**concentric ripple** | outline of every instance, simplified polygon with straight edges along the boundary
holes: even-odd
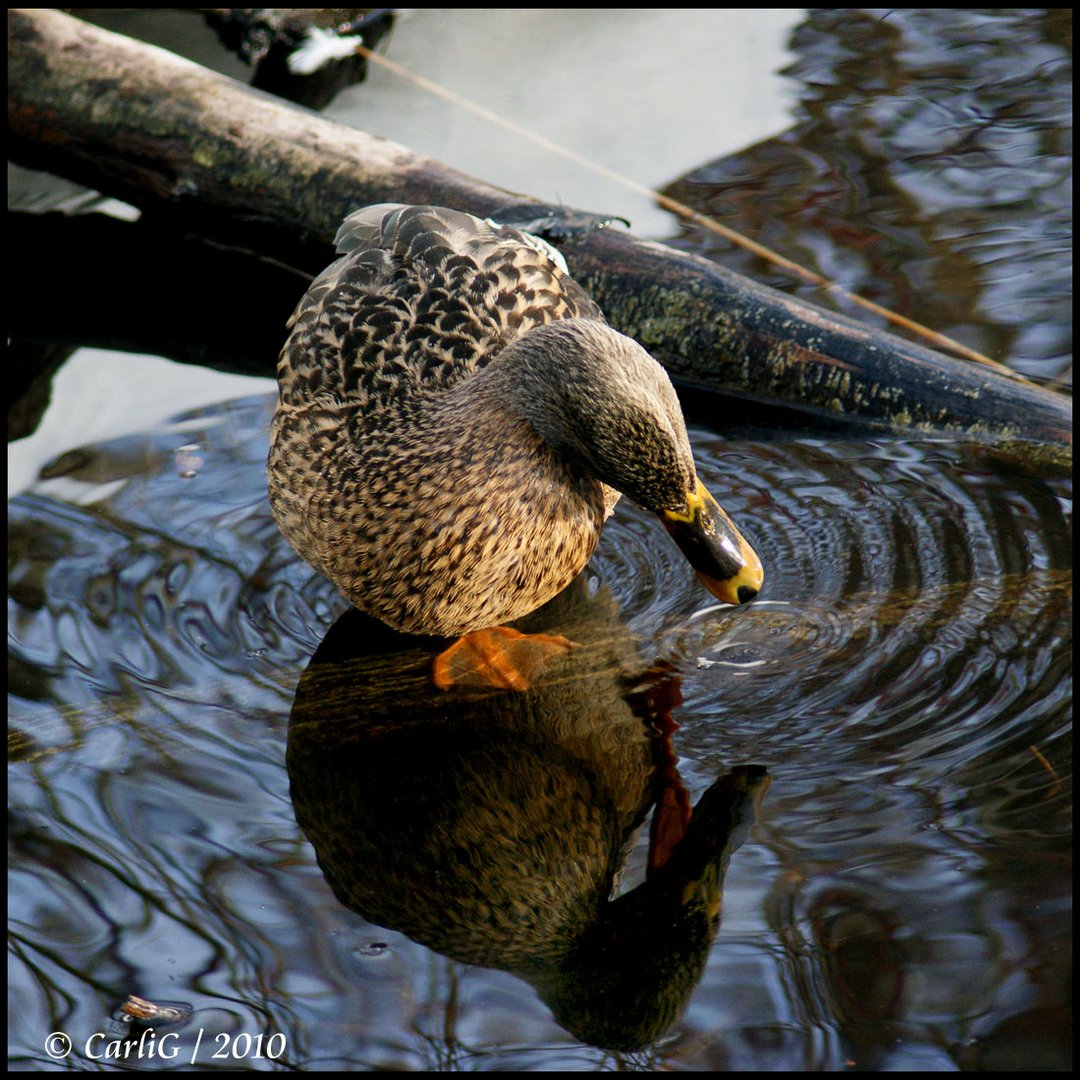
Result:
[[[734,443],[699,429],[691,432],[702,478],[761,554],[767,581],[758,601],[737,609],[714,603],[657,520],[622,501],[588,570],[609,586],[647,655],[673,662],[684,672],[687,706],[755,744],[783,718],[911,734],[946,717],[971,729],[1008,715],[1058,712],[1072,685],[1062,667],[1062,642],[1069,639],[1070,553],[1067,480],[978,446],[906,439]],[[75,701],[138,684],[200,683],[209,664],[220,678],[250,676],[252,659],[272,654],[278,663],[301,663],[345,602],[289,551],[269,516],[263,482],[269,399],[254,399],[219,408],[163,434],[82,449],[53,464],[38,487],[10,504],[12,650],[16,673],[48,681],[62,700]]]
[[[1008,738],[1010,715],[1031,723],[1030,710],[1060,719],[1071,683],[1060,645],[1070,637],[1069,483],[1052,468],[1045,473],[978,445],[886,438],[865,442],[803,440],[740,447],[695,430],[701,476],[757,549],[767,570],[761,598],[742,609],[712,603],[661,529],[639,511],[621,504],[592,565],[619,596],[635,630],[687,673],[684,688],[688,709],[723,722],[723,730],[766,751],[762,733],[798,726],[813,741],[826,730],[887,730],[894,742],[962,723],[968,739],[993,721],[996,738]]]

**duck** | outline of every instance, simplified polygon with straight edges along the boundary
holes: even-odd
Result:
[[[433,206],[377,204],[350,213],[335,238],[339,258],[314,279],[289,321],[277,368],[278,399],[270,431],[268,482],[272,512],[290,546],[357,608],[400,632],[455,640],[435,661],[434,682],[446,690],[473,671],[484,684],[524,689],[533,670],[574,645],[558,635],[525,635],[506,625],[536,610],[565,588],[586,566],[621,495],[658,517],[709,591],[722,602],[741,606],[756,597],[765,579],[760,559],[698,477],[677,393],[663,368],[640,344],[610,327],[597,304],[571,276],[561,252],[537,235],[457,210]]]

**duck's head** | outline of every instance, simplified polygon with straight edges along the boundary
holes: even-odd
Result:
[[[725,603],[742,604],[754,599],[765,579],[760,559],[697,476],[682,413],[672,383],[659,363],[631,339],[596,320],[574,319],[547,324],[516,339],[493,365],[512,392],[515,407],[550,445],[595,477],[659,517],[709,591]]]

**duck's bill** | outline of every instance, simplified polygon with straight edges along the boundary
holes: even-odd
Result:
[[[729,517],[699,480],[696,491],[690,496],[687,511],[663,511],[660,516],[666,527],[708,590],[721,601],[732,604],[745,604],[757,595],[763,585],[764,573],[759,557],[739,532]]]

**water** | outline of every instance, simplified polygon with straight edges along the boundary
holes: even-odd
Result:
[[[836,1064],[847,1055],[870,1067],[928,1065],[997,1051],[998,1024],[1018,1010],[1041,1029],[1061,988],[1054,950],[1066,925],[1069,877],[1061,862],[1068,828],[1069,602],[1064,477],[1017,466],[983,447],[903,440],[730,442],[693,428],[702,473],[726,501],[764,558],[771,577],[762,601],[742,611],[712,609],[662,529],[633,507],[620,508],[588,573],[592,596],[612,592],[619,635],[632,631],[641,668],[657,656],[676,666],[683,701],[674,742],[683,780],[695,801],[726,768],[753,761],[773,776],[754,835],[731,859],[722,927],[676,1037],[650,1060],[738,1068]],[[293,1064],[333,1058],[356,1067],[438,1065],[453,1008],[454,1061],[463,1068],[603,1060],[561,1031],[525,983],[481,968],[460,968],[352,914],[331,895],[297,827],[282,763],[297,675],[345,604],[291,556],[270,519],[261,483],[270,398],[225,405],[156,435],[87,448],[11,505],[13,910],[17,957],[13,1043],[31,1050],[44,1013],[50,1030],[91,1033],[128,993],[188,1002],[206,1036],[284,1032]],[[444,707],[435,691],[407,686],[386,675],[393,708]],[[585,709],[599,709],[600,686],[579,683]]]
[[[463,1069],[919,1069],[1067,1067],[1070,1053],[1071,827],[1071,481],[1054,455],[963,442],[743,428],[696,402],[690,432],[702,477],[760,552],[769,578],[761,600],[741,611],[714,608],[657,522],[621,504],[570,608],[554,612],[583,646],[552,687],[526,701],[480,697],[455,706],[426,686],[424,650],[375,643],[349,668],[320,666],[346,604],[288,550],[270,517],[264,489],[268,395],[197,410],[143,433],[80,447],[52,462],[30,489],[9,502],[10,1060],[14,1068],[48,1067],[47,1033],[67,1032],[78,1048],[64,1063],[82,1069],[112,1040],[148,1030],[117,1011],[130,994],[193,1013],[175,1032],[176,1059],[132,1059],[128,1065],[239,1064],[248,1067]],[[639,1049],[612,1050],[611,1018],[585,997],[591,980],[556,981],[570,965],[565,927],[551,916],[574,899],[566,863],[552,886],[519,855],[496,885],[540,920],[536,938],[484,934],[474,906],[431,924],[421,919],[432,897],[469,896],[470,874],[432,873],[419,854],[442,819],[423,799],[443,775],[459,776],[460,822],[499,820],[469,840],[483,852],[536,796],[519,778],[547,777],[550,833],[534,821],[538,863],[582,862],[582,894],[603,885],[608,868],[588,837],[617,838],[614,824],[589,833],[580,776],[566,761],[589,761],[599,821],[634,826],[651,776],[675,766],[693,803],[741,766],[766,766],[772,784],[734,832],[727,870],[699,888],[710,904],[723,896],[720,930],[688,924],[655,971],[647,965],[665,919],[654,918],[615,959],[653,979],[696,967],[674,1024]],[[802,64],[832,70],[853,23],[815,12],[800,31]],[[1049,318],[1040,288],[1015,293],[1049,329],[1038,370],[1059,373],[1063,317]],[[1054,277],[1024,244],[993,272],[997,282]],[[928,54],[896,38],[892,62],[914,80]],[[623,894],[645,877],[646,829],[630,850]],[[375,767],[359,794],[346,783],[359,739]],[[1034,81],[1057,66],[1014,46],[1015,61]],[[842,64],[836,80],[806,81],[853,97],[860,83]],[[323,747],[303,741],[309,717],[330,718]],[[941,221],[928,162],[922,216]],[[991,226],[973,216],[964,247],[983,247]],[[918,264],[899,251],[896,280],[915,280]],[[959,45],[1002,24],[975,18]],[[412,939],[389,919],[403,896]],[[400,748],[380,741],[400,730],[420,737]],[[379,821],[383,844],[365,839],[364,822]],[[966,285],[980,296],[999,295],[982,277]],[[348,799],[379,793],[360,817]],[[956,267],[947,243],[934,251],[940,266]],[[331,641],[361,640],[345,622]],[[439,951],[412,940],[442,934]],[[679,729],[662,737],[667,706]],[[1042,114],[1030,126],[1049,140]]]
[[[793,125],[785,132],[690,171],[664,191],[863,296],[961,341],[1041,382],[1071,386],[1072,290],[1071,13],[1063,9],[854,11],[850,9],[814,9],[790,36],[795,61],[784,71],[800,85]],[[694,225],[681,230],[688,245],[762,281],[828,306],[841,304],[834,295],[801,283]],[[883,321],[851,304],[841,309],[863,321]]]

